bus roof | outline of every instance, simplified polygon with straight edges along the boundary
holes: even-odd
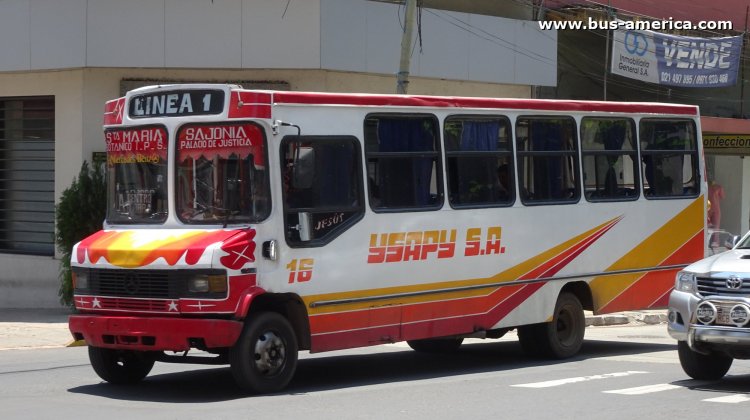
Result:
[[[207,85],[171,85],[147,87],[129,92],[127,96],[110,101],[105,106],[104,125],[123,123],[123,114],[128,113],[126,101],[134,94],[141,95],[158,94],[163,91],[171,94],[206,89],[222,90],[229,95],[229,109],[224,111],[229,118],[271,118],[272,106],[285,105],[353,106],[384,107],[438,108],[516,110],[574,112],[591,112],[631,114],[662,114],[699,116],[698,106],[667,103],[625,102],[541,99],[410,95],[306,92],[284,91],[245,90],[233,85]]]
[[[698,115],[698,107],[694,105],[688,105],[665,103],[593,101],[575,100],[508,98],[461,97],[417,95],[328,93],[308,92],[274,91],[272,95],[272,103],[277,104],[337,105],[382,106],[430,107],[445,108],[478,108],[559,111],[609,112],[622,113],[640,113]]]

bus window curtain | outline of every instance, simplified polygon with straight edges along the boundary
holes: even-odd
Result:
[[[563,161],[557,157],[538,157],[534,159],[533,167],[534,175],[533,181],[534,187],[534,197],[538,199],[554,199],[563,197],[564,179],[563,169],[562,165]],[[564,150],[560,124],[544,121],[533,121],[531,125],[531,140],[533,151],[560,151]]]
[[[379,171],[382,202],[383,207],[400,207],[423,206],[431,203],[430,186],[433,167],[433,159],[429,157],[415,157],[406,159],[381,158],[379,162]],[[434,141],[432,133],[424,128],[425,119],[397,119],[381,118],[378,125],[379,152],[434,152]]]
[[[462,163],[458,165],[458,186],[460,203],[485,203],[497,201],[497,194],[499,190],[497,175],[497,159],[484,157],[473,157],[461,159]],[[496,151],[498,142],[500,125],[499,121],[464,121],[459,146],[461,151]]]
[[[484,122],[478,122],[466,121],[463,124],[460,146],[460,151],[496,151],[499,134],[500,123],[496,121]]]
[[[619,151],[621,150],[625,140],[625,124],[614,124],[606,129],[604,136],[604,145],[606,150],[614,150]],[[619,158],[618,156],[607,156],[608,169],[605,176],[604,189],[605,196],[611,197],[617,194],[618,188],[618,184],[615,166]]]

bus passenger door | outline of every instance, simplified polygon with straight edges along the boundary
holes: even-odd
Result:
[[[331,322],[326,322],[325,331],[312,331],[321,334],[339,333],[346,336],[347,347],[352,347],[398,340],[400,336],[400,308],[391,306],[370,306],[366,303],[346,304],[335,303],[343,296],[359,298],[356,292],[366,284],[363,280],[362,265],[366,263],[367,243],[357,243],[356,235],[343,235],[365,217],[363,171],[360,142],[353,136],[286,136],[282,141],[283,204],[285,240],[293,255],[314,255],[314,271],[311,290],[317,295],[334,296],[325,311]]]

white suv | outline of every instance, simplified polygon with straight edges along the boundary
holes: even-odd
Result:
[[[690,265],[677,274],[675,288],[670,294],[668,316],[668,326],[669,334],[678,341],[678,353],[683,370],[693,379],[720,379],[727,373],[734,359],[750,359],[750,231],[740,241],[736,236],[733,241],[736,245],[731,250],[711,256]]]

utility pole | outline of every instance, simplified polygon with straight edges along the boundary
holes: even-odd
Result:
[[[416,0],[406,0],[406,10],[404,24],[404,29],[402,37],[400,63],[397,82],[396,91],[397,94],[405,94],[407,93],[411,51],[413,29],[414,23],[414,17],[416,6]]]
[[[604,65],[603,86],[603,100],[607,102],[607,90],[608,70],[610,63],[610,39],[612,31],[608,28],[607,30]],[[611,5],[611,0],[609,0],[607,8],[607,18],[610,22],[612,20],[613,16]]]

